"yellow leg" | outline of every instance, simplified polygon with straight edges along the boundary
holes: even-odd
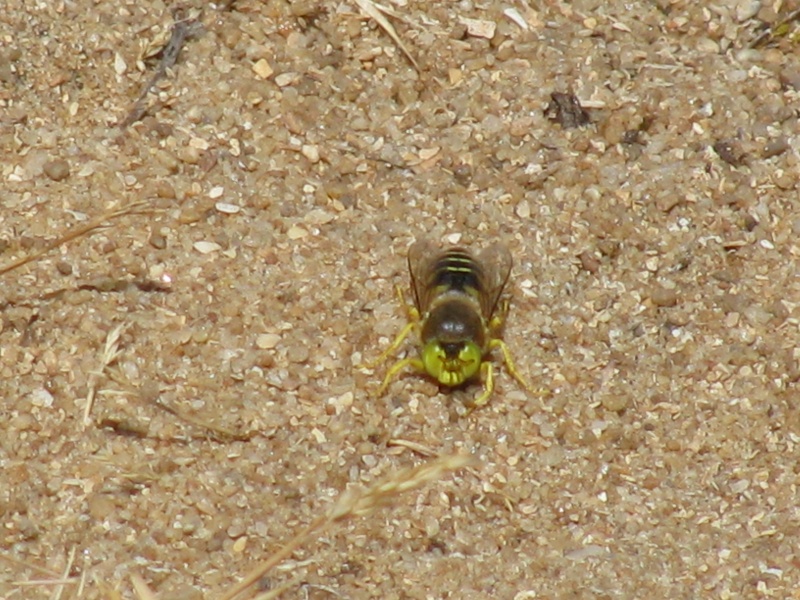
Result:
[[[489,341],[489,349],[499,348],[501,350],[506,367],[514,379],[527,391],[533,391],[531,387],[528,383],[519,373],[512,359],[510,351],[505,343],[499,339],[493,339]]]
[[[405,358],[395,363],[388,371],[380,387],[376,392],[376,396],[381,396],[391,381],[395,376],[406,368],[410,366],[419,371],[424,371],[424,366],[422,362],[419,358],[413,357],[415,358]]]
[[[507,299],[502,299],[494,314],[488,325],[490,332],[498,332],[502,327],[509,308],[509,303]]]
[[[484,383],[484,389],[480,396],[469,405],[469,412],[470,412],[487,404],[494,390],[493,370],[493,366],[491,362],[487,361],[481,364],[481,378]]]
[[[381,364],[400,347],[409,335],[418,328],[420,317],[418,310],[412,305],[406,303],[401,287],[396,285],[396,292],[401,304],[406,306],[410,322],[404,327],[387,349],[382,352],[375,360],[364,363],[358,367],[370,368],[374,368]]]
[[[408,323],[401,331],[395,339],[386,350],[385,350],[374,360],[360,366],[368,368],[373,368],[381,364],[402,345],[406,339],[417,326],[417,323]]]
[[[395,289],[397,295],[399,300],[400,304],[406,307],[409,319],[412,322],[418,322],[420,318],[419,312],[415,306],[411,304],[407,303],[401,287],[398,284]]]
[[[508,371],[519,384],[523,388],[527,391],[538,396],[544,397],[551,395],[551,390],[545,387],[533,388],[519,373],[512,359],[510,351],[505,343],[499,339],[492,339],[489,343],[489,349],[499,348],[503,355],[504,362]]]

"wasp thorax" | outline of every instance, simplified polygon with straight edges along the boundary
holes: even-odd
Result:
[[[468,300],[457,297],[439,303],[433,308],[423,324],[421,335],[423,343],[434,339],[439,341],[445,351],[449,352],[457,346],[456,354],[462,349],[465,342],[473,342],[482,348],[485,340],[485,329],[480,315]]]

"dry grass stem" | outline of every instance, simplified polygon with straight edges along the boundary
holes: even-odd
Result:
[[[71,585],[76,583],[80,580],[77,576],[70,578],[46,579],[17,581],[11,582],[15,585],[21,587],[27,587],[57,586],[59,590],[65,585]]]
[[[96,390],[98,381],[105,371],[119,356],[119,342],[121,334],[127,326],[127,324],[120,324],[108,333],[100,359],[100,368],[90,374],[88,388],[83,417],[83,422],[85,426],[91,424],[91,413],[96,395]]]
[[[408,440],[396,438],[387,441],[387,447],[400,447],[405,448],[426,457],[430,458],[438,456],[437,452],[431,448],[422,444]]]
[[[78,577],[70,577],[69,574],[73,566],[76,553],[74,546],[68,557],[65,567],[61,574],[6,555],[0,555],[0,557],[9,562],[40,571],[53,577],[45,579],[38,579],[19,581],[11,581],[12,584],[19,587],[36,587],[55,586],[51,596],[51,600],[60,600],[65,585],[74,585],[80,581]]]
[[[3,275],[31,262],[35,261],[55,249],[64,244],[93,232],[103,227],[108,222],[129,214],[133,214],[147,204],[143,201],[134,203],[123,208],[115,209],[97,217],[80,226],[75,227],[46,245],[41,249],[27,256],[19,258],[1,267],[0,268],[0,275]]]
[[[417,71],[422,72],[417,62],[403,43],[393,26],[386,18],[383,13],[390,13],[393,12],[375,3],[371,0],[354,0],[360,9],[369,17],[375,20],[378,24],[392,39],[412,64]]]
[[[224,443],[234,441],[247,441],[253,438],[258,433],[255,431],[236,431],[219,426],[187,413],[159,399],[154,402],[156,406],[169,413],[188,424],[201,429],[205,431],[207,436]]]
[[[65,567],[62,573],[61,581],[53,591],[52,600],[60,600],[63,593],[65,582],[74,583],[78,581],[76,577],[70,581],[69,574],[73,566],[76,553],[76,548],[73,546],[70,551]]]
[[[356,516],[366,516],[379,507],[385,505],[397,495],[421,487],[427,483],[436,480],[453,471],[476,464],[475,459],[469,455],[450,455],[438,458],[419,466],[402,470],[390,478],[365,490],[351,489],[344,492],[339,498],[328,514],[330,521],[337,521]]]
[[[139,575],[135,574],[130,575],[131,582],[137,595],[140,600],[158,600],[156,595]]]
[[[298,585],[302,579],[301,577],[297,577],[277,587],[262,594],[255,596],[252,600],[272,600],[279,597],[282,594],[288,590]]]
[[[52,578],[57,578],[61,576],[61,574],[45,567],[40,566],[30,562],[18,559],[5,553],[0,553],[0,559],[5,560],[5,561],[19,566],[37,571]]]
[[[786,35],[789,31],[789,25],[794,21],[800,19],[800,9],[796,9],[791,11],[788,15],[776,24],[773,25],[762,32],[748,44],[749,49],[764,46],[770,43],[776,38]]]
[[[283,548],[249,572],[242,581],[222,596],[221,600],[231,600],[246,590],[311,537],[313,533],[322,531],[335,522],[358,516],[366,516],[378,508],[386,505],[399,494],[421,487],[429,482],[439,479],[451,472],[478,464],[472,455],[450,455],[438,458],[419,466],[401,470],[389,478],[365,490],[351,489],[344,491],[332,508],[325,514],[316,519],[287,543]]]

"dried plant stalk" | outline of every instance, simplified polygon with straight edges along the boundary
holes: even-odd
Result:
[[[420,72],[420,68],[417,62],[403,43],[393,26],[384,15],[383,12],[389,12],[388,9],[377,4],[371,0],[355,0],[355,2],[365,14],[376,21],[380,27],[384,29],[412,64],[417,71]]]
[[[69,231],[46,245],[41,249],[30,255],[17,259],[6,265],[0,267],[0,275],[3,275],[33,261],[37,260],[46,254],[63,244],[88,234],[102,227],[107,222],[132,213],[136,212],[145,205],[145,202],[137,202],[122,208],[115,209],[97,217],[80,226],[75,227]]]
[[[109,332],[106,339],[102,355],[100,360],[101,364],[99,369],[91,373],[89,379],[87,397],[85,403],[83,418],[84,425],[88,425],[92,422],[90,416],[96,394],[97,383],[107,367],[115,361],[119,356],[120,352],[118,347],[121,334],[127,326],[126,324],[120,324]]]
[[[440,457],[417,467],[401,470],[392,477],[365,490],[354,489],[346,490],[326,514],[320,516],[294,537],[281,549],[248,573],[243,580],[222,596],[221,600],[231,600],[246,590],[311,537],[314,532],[320,533],[333,523],[353,517],[366,516],[378,508],[387,504],[401,493],[419,488],[429,482],[439,479],[448,473],[476,464],[476,460],[473,456],[459,454]]]
[[[131,574],[130,579],[136,593],[140,600],[157,600],[157,596],[154,593],[140,576],[136,574]]]

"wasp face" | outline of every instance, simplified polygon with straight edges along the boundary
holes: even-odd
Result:
[[[422,349],[421,358],[425,371],[443,385],[450,387],[458,386],[477,375],[480,369],[482,353],[481,348],[473,342],[443,343],[434,340],[427,343]]]

